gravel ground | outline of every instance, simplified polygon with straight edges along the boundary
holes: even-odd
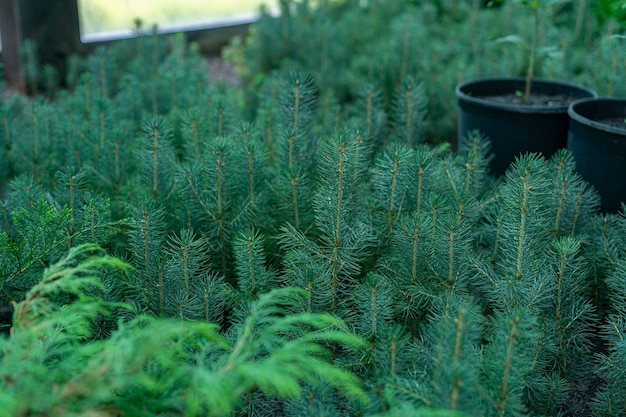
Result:
[[[208,62],[209,82],[213,84],[222,83],[231,87],[241,87],[241,82],[240,78],[235,71],[232,65],[224,61],[222,57],[218,56],[210,56],[206,58]]]

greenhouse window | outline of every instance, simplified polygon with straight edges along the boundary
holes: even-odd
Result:
[[[144,28],[149,28],[156,25],[161,32],[185,31],[233,25],[254,21],[258,15],[261,6],[266,6],[270,12],[276,12],[278,8],[278,0],[185,0],[184,5],[178,0],[109,0],[105,1],[97,0],[78,0],[81,37],[83,42],[130,37],[137,26],[137,22],[141,22]]]

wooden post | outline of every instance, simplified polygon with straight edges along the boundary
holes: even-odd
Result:
[[[36,44],[38,51],[37,58],[41,66],[48,64],[56,68],[63,80],[66,73],[66,61],[69,56],[80,51],[81,45],[79,19],[77,0],[0,0],[0,24],[3,50],[2,57],[4,61],[6,77],[10,87],[20,92],[25,92],[24,64],[21,55],[22,41],[29,39]]]
[[[22,94],[26,93],[26,86],[21,57],[20,50],[22,42],[21,20],[19,10],[18,0],[0,0],[0,33],[2,40],[2,56],[6,81],[9,89]]]
[[[79,18],[77,0],[17,0],[20,6],[20,10],[23,40],[30,39],[37,45],[39,62],[42,66],[48,64],[58,69],[62,81],[66,74],[66,62],[68,57],[79,52],[81,47]]]

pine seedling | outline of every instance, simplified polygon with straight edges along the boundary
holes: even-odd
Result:
[[[97,86],[94,75],[88,72],[85,72],[80,76],[76,87],[73,94],[69,95],[68,98],[67,105],[72,108],[71,114],[79,115],[81,119],[86,119],[90,117],[94,101],[98,96],[96,90],[97,90]]]
[[[21,114],[23,110],[22,100],[18,94],[4,101],[0,107],[0,119],[1,123],[0,134],[2,138],[0,142],[0,158],[2,178],[4,178],[0,183],[0,191],[8,184],[8,179],[12,178],[16,175],[15,156],[15,152],[14,147],[17,145],[16,140],[18,133],[16,120]]]
[[[360,241],[363,245],[370,234],[363,229],[366,222],[365,216],[360,214],[365,212],[363,198],[367,191],[361,184],[366,183],[366,169],[367,145],[363,144],[359,130],[343,130],[331,136],[325,138],[321,147],[318,171],[319,175],[318,187],[314,201],[316,226],[324,243],[330,247],[342,247],[340,240],[344,240],[345,248],[349,248],[356,254],[366,248],[356,243]]]
[[[31,174],[36,180],[48,185],[52,185],[53,173],[62,166],[63,157],[57,154],[56,136],[54,132],[56,128],[56,120],[54,108],[43,99],[39,99],[34,101],[30,107],[30,111],[25,111],[24,118],[20,121],[23,123],[24,133],[20,140],[15,142],[16,172]]]
[[[365,277],[362,283],[357,284],[354,289],[353,300],[354,307],[351,311],[352,316],[350,320],[353,324],[357,333],[362,337],[369,342],[370,352],[371,357],[368,364],[371,368],[371,372],[375,374],[379,372],[379,365],[377,359],[379,351],[384,351],[387,347],[384,342],[387,338],[385,334],[388,330],[393,330],[392,319],[392,306],[393,302],[392,293],[387,282],[378,275],[371,273]],[[383,342],[382,346],[378,346],[379,341]]]
[[[98,87],[97,98],[104,100],[112,96],[117,85],[116,77],[123,73],[120,68],[116,68],[116,63],[113,56],[113,51],[109,48],[103,47],[99,47],[88,57],[86,64],[90,74],[94,76],[97,87]]]
[[[234,296],[232,287],[225,281],[224,277],[212,271],[204,271],[192,281],[192,293],[201,298],[202,304],[202,320],[209,323],[225,324],[227,315],[232,307]]]
[[[280,109],[278,104],[279,96],[279,92],[281,89],[282,79],[275,75],[270,75],[264,79],[263,85],[259,94],[259,102],[257,111],[255,117],[255,124],[261,133],[268,153],[268,162],[270,166],[275,166],[279,155],[278,142],[281,122]]]
[[[209,130],[207,116],[201,107],[191,107],[182,114],[181,121],[181,146],[183,153],[183,162],[193,164],[200,164],[206,151],[205,142],[209,138]]]
[[[156,316],[165,315],[165,291],[169,288],[165,287],[163,250],[166,243],[166,231],[165,210],[151,199],[145,199],[135,202],[129,209],[129,220],[132,228],[128,238],[129,253],[135,270],[128,281],[124,300],[135,303]]]
[[[275,287],[277,279],[275,275],[272,271],[267,269],[264,251],[264,237],[251,230],[249,231],[241,232],[234,243],[234,251],[236,267],[238,289],[241,294],[242,301],[256,301],[260,294],[269,292],[271,288]]]
[[[313,131],[316,135],[331,134],[340,130],[345,124],[342,118],[342,107],[333,90],[329,89],[322,92],[319,97],[317,110],[318,114],[315,118],[320,121],[314,127]]]
[[[462,285],[470,272],[469,261],[472,255],[471,248],[472,238],[471,231],[473,226],[472,217],[476,217],[476,206],[472,200],[467,201],[461,200],[459,207],[450,206],[450,210],[444,210],[437,216],[436,223],[432,224],[434,236],[429,266],[433,274],[437,277],[438,285],[433,289],[437,292],[442,291],[453,291],[457,285]]]
[[[205,238],[197,236],[192,230],[184,229],[177,233],[169,234],[165,242],[163,233],[156,230],[149,232],[148,227],[164,227],[162,215],[158,209],[143,218],[143,230],[135,230],[131,232],[131,246],[135,252],[135,262],[140,268],[125,282],[115,283],[120,288],[119,297],[126,299],[158,316],[165,317],[174,317],[185,320],[201,320],[213,323],[222,323],[226,306],[232,292],[224,281],[223,277],[210,269],[209,245]],[[144,259],[136,259],[142,254],[136,253],[138,236],[157,238],[161,241],[161,246],[152,246],[152,241],[143,242],[153,252],[148,254],[144,251]]]
[[[428,259],[432,250],[430,239],[426,238],[431,234],[432,226],[430,218],[424,211],[425,201],[430,195],[434,172],[433,167],[437,158],[433,149],[424,145],[419,145],[415,151],[414,172],[410,173],[416,181],[414,193],[414,210],[411,214],[411,204],[407,204],[407,210],[404,215],[400,217],[391,237],[389,256],[380,263],[388,272],[393,287],[399,291],[396,301],[397,311],[404,320],[410,317],[415,319],[427,301],[430,291],[426,282],[432,275],[426,273]]]
[[[546,221],[549,186],[546,160],[536,155],[532,154],[523,156],[516,160],[506,174],[505,182],[500,190],[503,209],[507,214],[500,221],[501,228],[496,232],[499,236],[494,275],[489,274],[493,293],[493,299],[503,310],[523,306],[530,308],[539,307],[546,298],[545,286],[549,284],[541,275],[546,263],[545,249],[551,240],[545,227]]]
[[[597,290],[600,294],[600,302],[599,307],[602,313],[608,313],[621,315],[626,314],[626,298],[623,291],[626,286],[626,266],[626,241],[624,232],[626,228],[626,205],[622,204],[621,210],[616,214],[609,214],[594,217],[595,238],[592,242],[590,251],[592,262],[594,281],[594,285],[601,284]]]
[[[137,182],[139,178],[136,165],[139,141],[135,141],[134,132],[135,126],[119,122],[107,132],[103,148],[99,151],[100,155],[99,160],[94,162],[89,155],[83,157],[80,165],[85,172],[92,190],[96,190],[111,199],[112,209],[117,218],[123,217],[123,207],[128,198],[135,194],[135,187],[140,186]],[[77,145],[77,149],[81,154],[90,147]],[[72,151],[69,155],[75,155]]]
[[[160,61],[156,79],[159,106],[167,110],[202,105],[199,100],[207,86],[208,63],[193,48],[189,47],[184,33],[179,33],[164,38],[167,52]]]
[[[374,152],[388,141],[387,116],[384,107],[384,103],[383,94],[380,88],[372,84],[367,84],[360,90],[355,107],[355,118],[360,124],[364,142],[369,143],[374,148]]]
[[[141,142],[137,156],[139,179],[142,188],[148,191],[147,197],[159,202],[164,205],[170,197],[170,193],[174,186],[173,175],[174,171],[175,155],[174,148],[172,142],[172,128],[163,118],[155,117],[143,124],[139,138]]]
[[[485,395],[487,403],[484,414],[488,416],[522,416],[528,414],[524,399],[524,392],[527,378],[532,369],[532,363],[538,344],[542,340],[538,335],[538,325],[536,316],[524,308],[513,308],[508,311],[496,312],[491,319],[488,332],[486,336],[486,345],[483,351],[483,369],[481,385],[485,391]]]
[[[81,227],[77,220],[78,208],[81,204],[81,195],[84,188],[84,172],[76,172],[69,170],[62,172],[58,172],[57,175],[61,197],[59,202],[68,208],[69,218],[67,234],[68,234],[68,248],[73,246],[74,231]]]
[[[202,293],[197,293],[193,290],[197,287],[196,282],[209,270],[209,245],[204,238],[196,236],[192,230],[184,229],[177,234],[169,234],[168,240],[163,249],[163,270],[158,272],[164,276],[157,287],[159,292],[159,309],[162,315],[177,317],[184,319],[198,319],[203,318],[204,314]]]
[[[413,173],[417,171],[413,165],[415,158],[414,151],[406,145],[400,144],[394,144],[385,148],[383,152],[376,160],[371,180],[376,195],[374,225],[374,229],[380,231],[380,244],[382,248],[386,247],[400,217],[405,211],[409,213],[417,205],[411,202],[413,182]]]
[[[541,343],[538,347],[528,380],[527,389],[528,404],[530,409],[553,415],[564,405],[567,393],[570,389],[568,381],[590,381],[592,376],[587,364],[593,345],[592,339],[595,322],[595,313],[591,301],[588,297],[586,265],[580,255],[580,243],[569,236],[554,241],[549,255],[550,261],[550,275],[544,279],[554,280],[549,308],[540,315],[541,327]]]
[[[555,266],[555,273],[557,281],[555,286],[554,309],[555,315],[554,320],[558,346],[558,356],[563,374],[567,379],[570,365],[577,359],[576,355],[588,353],[592,345],[591,341],[595,316],[593,306],[588,298],[587,267],[580,255],[580,243],[572,238],[562,238],[553,243]]]
[[[282,273],[281,279],[287,286],[304,289],[307,295],[302,301],[299,311],[309,313],[331,312],[333,300],[337,300],[336,288],[329,265],[320,260],[320,256],[323,252],[321,248],[301,234],[289,227],[287,232],[292,234],[285,237],[295,246],[285,247],[286,252],[282,261]]]
[[[130,126],[135,127],[139,125],[141,120],[147,117],[148,112],[145,106],[144,100],[142,96],[140,80],[135,74],[125,74],[119,82],[119,92],[115,95],[115,100],[118,104],[120,108],[125,110],[128,120]]]
[[[421,84],[409,77],[396,87],[391,105],[392,130],[391,137],[396,141],[412,148],[423,141],[427,130],[426,113],[426,103],[424,90]]]
[[[304,164],[311,156],[311,145],[308,140],[314,121],[315,111],[317,102],[312,78],[303,74],[294,72],[290,74],[288,79],[283,80],[283,84],[279,94],[279,101],[281,121],[283,128],[288,134],[289,140],[285,143],[289,164],[289,168],[293,170],[295,163]]]
[[[624,213],[626,213],[624,205],[618,215],[598,216],[599,222],[604,225],[599,241],[596,245],[601,253],[598,272],[606,274],[605,288],[601,288],[602,292],[600,310],[607,315],[600,331],[606,348],[598,355],[599,361],[597,372],[600,377],[604,379],[605,385],[601,386],[594,398],[592,404],[594,415],[601,416],[618,416],[623,414],[626,409],[624,402],[626,390],[626,371],[624,367],[626,355],[626,322],[624,318],[626,313],[626,298],[624,294],[626,287],[626,263],[624,253],[623,229],[626,224]],[[614,250],[608,252],[609,247]]]
[[[575,237],[588,235],[590,231],[590,223],[584,220],[591,218],[599,209],[600,200],[596,191],[575,172],[575,162],[571,153],[565,150],[560,150],[550,159],[549,163],[552,180],[551,197],[549,218],[554,218],[551,234],[555,236],[570,236]]]
[[[233,89],[226,89],[222,87],[212,87],[207,89],[207,93],[203,96],[203,103],[199,106],[206,112],[207,134],[207,138],[222,137],[226,137],[232,135],[237,129],[239,122],[242,118],[240,101],[242,101],[241,93]]]
[[[339,308],[339,302],[359,278],[362,264],[372,243],[371,235],[364,218],[358,215],[365,212],[361,208],[362,200],[359,195],[360,190],[352,185],[359,182],[360,172],[354,168],[362,164],[357,158],[357,137],[354,131],[343,131],[331,137],[326,138],[322,146],[319,168],[320,176],[320,187],[314,198],[316,234],[320,236],[313,242],[289,223],[282,228],[283,235],[281,239],[285,249],[303,250],[320,269],[320,274],[330,274],[331,282],[331,310],[334,314]],[[286,276],[288,284],[290,278]]]
[[[274,176],[276,180],[270,186],[274,194],[283,219],[290,222],[297,230],[306,231],[310,228],[313,222],[313,213],[310,209],[315,179],[315,164],[317,160],[317,142],[311,135],[315,112],[315,100],[313,84],[310,78],[297,73],[292,73],[289,79],[283,81],[279,92],[278,101],[280,112],[280,132],[277,139],[277,148],[278,164],[276,164]]]
[[[471,298],[457,292],[450,292],[438,299],[434,306],[431,315],[422,332],[422,345],[428,356],[427,374],[421,382],[427,386],[423,393],[425,397],[424,404],[435,409],[442,409],[465,412],[470,415],[481,414],[485,407],[485,402],[481,390],[481,370],[480,365],[482,361],[481,341],[486,323],[477,305]]]
[[[268,180],[267,175],[269,171],[268,152],[266,145],[259,130],[254,124],[248,123],[242,123],[235,132],[235,146],[242,150],[247,160],[245,174],[247,189],[245,197],[246,218],[250,227],[258,228],[260,232],[271,234],[275,233],[275,227],[276,219],[271,217],[271,210],[266,209],[270,203],[270,191],[266,185]]]
[[[590,269],[591,297],[598,311],[600,317],[610,312],[611,297],[620,297],[620,293],[609,292],[607,286],[607,278],[613,275],[625,254],[626,242],[624,238],[624,223],[621,215],[614,214],[594,215],[589,221],[590,235],[589,244],[582,247]]]
[[[605,324],[602,329],[602,335],[608,343],[608,348],[606,352],[598,354],[598,358],[599,364],[597,370],[598,375],[604,379],[604,384],[600,386],[591,402],[592,415],[597,416],[617,417],[624,414],[626,410],[626,404],[623,402],[626,395],[626,370],[624,366],[626,362],[626,321],[622,314],[614,314],[609,316]]]
[[[431,304],[436,301],[440,293],[439,282],[435,275],[430,272],[428,260],[432,252],[432,246],[429,238],[432,227],[429,217],[425,214],[415,214],[410,216],[403,216],[400,220],[391,241],[391,246],[389,254],[379,262],[379,270],[383,271],[388,282],[394,293],[394,318],[408,327],[414,336],[417,336],[418,323],[427,315]]]
[[[465,171],[464,180],[462,188],[467,195],[475,192],[478,196],[482,196],[486,191],[492,188],[488,177],[489,165],[492,158],[491,147],[489,140],[477,131],[473,131],[466,134],[459,146],[458,154],[464,156],[465,164]]]
[[[421,16],[409,7],[405,11],[394,19],[393,18],[390,37],[391,48],[395,51],[397,58],[393,59],[394,68],[396,72],[392,76],[398,86],[407,79],[410,82],[410,75],[417,73],[419,62],[416,62],[420,54],[414,49],[416,45],[420,45],[420,40],[424,38],[423,32],[425,25],[419,24],[415,24],[415,20]]]
[[[114,155],[113,144],[114,142],[110,136],[113,131],[112,126],[117,118],[113,111],[115,105],[112,101],[105,98],[98,98],[95,101],[90,118],[86,120],[88,127],[84,133],[89,145],[85,149],[90,153],[84,157],[84,161],[89,161],[92,166],[99,167],[101,162]]]
[[[103,128],[91,108],[84,108],[93,105],[89,100],[89,95],[83,96],[84,92],[89,91],[89,76],[83,76],[83,82],[71,93],[63,92],[55,104],[56,118],[59,122],[57,133],[57,146],[60,153],[57,157],[61,168],[71,167],[82,169],[86,165],[94,165],[97,158],[103,156],[99,153],[101,140],[98,135],[103,132]]]
[[[367,384],[368,394],[371,400],[369,407],[364,411],[367,413],[383,411],[395,402],[388,397],[403,396],[401,385],[415,378],[414,371],[423,372],[426,365],[423,348],[412,339],[403,326],[393,322],[394,293],[387,278],[371,272],[362,282],[356,286],[352,297],[354,306],[349,317],[359,335],[365,338],[370,343],[364,357],[352,359],[351,363],[360,363],[356,368],[363,377]],[[350,357],[343,359],[338,363],[350,362]],[[415,384],[422,384],[420,380],[414,379]],[[357,409],[352,409],[350,415],[356,413]]]
[[[232,258],[232,243],[241,229],[248,226],[251,215],[249,193],[249,156],[238,142],[232,138],[217,137],[204,146],[205,150],[200,163],[187,163],[177,167],[175,181],[179,198],[180,218],[185,227],[197,230],[210,244],[213,267],[224,276],[231,280],[233,271],[230,262]]]

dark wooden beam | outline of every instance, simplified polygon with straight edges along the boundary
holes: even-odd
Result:
[[[21,16],[22,36],[24,40],[28,39],[34,41],[38,49],[38,59],[41,66],[48,64],[56,68],[63,79],[65,75],[67,58],[74,54],[79,53],[81,46],[79,18],[77,0],[17,0],[20,7],[19,12]]]
[[[9,89],[24,94],[26,91],[26,86],[21,57],[22,32],[21,27],[20,8],[17,0],[0,0],[0,33],[2,40],[2,58],[4,65],[5,78]]]

